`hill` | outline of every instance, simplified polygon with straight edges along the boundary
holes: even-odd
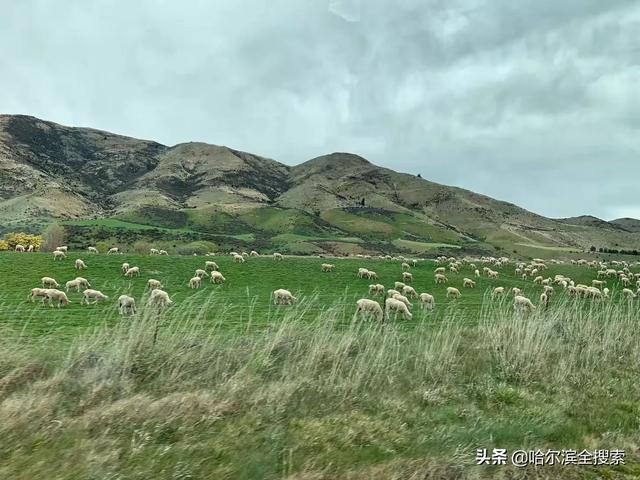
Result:
[[[123,240],[120,229],[127,229],[126,241],[146,237],[150,226],[164,229],[163,237],[172,239],[172,233],[187,235],[188,239],[206,238],[222,245],[232,244],[242,238],[263,248],[276,248],[292,252],[327,252],[358,253],[370,251],[403,250],[416,253],[457,248],[482,252],[510,251],[539,256],[549,252],[588,249],[591,245],[635,249],[640,248],[640,222],[606,222],[593,217],[553,220],[501,201],[463,189],[443,185],[375,165],[352,153],[337,153],[321,156],[292,167],[267,158],[221,146],[195,142],[169,146],[92,129],[68,127],[24,115],[0,115],[0,225],[3,231],[19,228],[42,229],[51,221],[63,222],[76,233],[99,226],[105,239]]]

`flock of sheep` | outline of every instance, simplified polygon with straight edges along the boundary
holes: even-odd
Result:
[[[607,263],[602,261],[572,260],[573,264],[596,269],[596,276],[589,285],[577,284],[570,278],[561,274],[545,278],[542,274],[548,268],[548,264],[563,264],[563,261],[555,260],[546,261],[538,258],[528,262],[513,262],[516,276],[542,288],[539,298],[539,305],[547,307],[556,292],[555,288],[562,288],[568,295],[580,298],[605,299],[610,297],[610,289],[605,286],[609,278],[616,277],[623,286],[622,295],[629,300],[640,294],[640,273],[632,273],[627,262],[614,260]],[[422,309],[434,310],[436,303],[434,294],[425,292],[419,293],[410,285],[414,280],[414,275],[409,271],[419,265],[419,260],[385,255],[378,258],[400,262],[399,279],[390,290],[380,283],[370,283],[368,292],[371,297],[381,296],[385,297],[383,304],[371,298],[357,299],[355,316],[372,317],[382,321],[392,315],[412,319],[412,300],[417,300]],[[513,263],[506,257],[460,258],[441,256],[436,259],[436,267],[433,273],[435,286],[444,285],[447,298],[458,299],[462,297],[461,290],[448,284],[447,270],[451,273],[460,273],[466,269],[474,278],[485,276],[490,279],[499,279],[499,270]],[[80,276],[65,282],[65,291],[59,290],[60,285],[53,277],[41,277],[41,287],[33,288],[28,297],[32,303],[39,296],[44,304],[63,306],[71,303],[65,292],[82,290],[81,304],[94,304],[100,301],[105,301],[110,298],[98,290],[92,289],[88,280]],[[215,261],[206,260],[202,269],[196,269],[194,275],[188,282],[188,287],[194,289],[201,288],[204,277],[214,284],[223,284],[226,280]],[[521,288],[498,286],[490,290],[493,299],[513,294],[513,308],[520,311],[531,312],[537,308],[533,301],[525,296]],[[159,309],[163,309],[172,305],[172,301],[159,280],[151,278],[146,282],[150,292],[146,305]],[[293,305],[298,300],[288,289],[278,289],[272,292],[272,298],[275,305]],[[118,299],[118,307],[121,314],[136,314],[135,298],[122,294]],[[121,267],[121,274],[127,277],[140,277],[140,268],[125,262]],[[235,263],[244,263],[246,258],[259,256],[257,251],[237,253],[229,253]],[[356,276],[362,279],[379,280],[376,272],[366,268],[359,268]],[[67,259],[68,247],[60,246],[53,253],[54,261]],[[461,289],[471,289],[476,288],[476,281],[464,276]],[[324,274],[335,271],[335,264],[322,263],[320,269]],[[75,259],[74,267],[78,272],[88,268],[82,259]],[[150,255],[168,255],[167,251],[151,248]],[[285,257],[278,252],[272,254],[273,261],[281,261]],[[107,255],[122,254],[116,246],[108,250]],[[15,249],[17,252],[34,251],[18,244]],[[87,247],[87,253],[97,254],[98,250],[94,247]],[[357,255],[365,260],[373,257],[367,255]]]

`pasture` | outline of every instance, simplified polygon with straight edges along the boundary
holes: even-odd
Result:
[[[464,295],[458,300],[446,300],[444,285],[434,285],[434,262],[426,261],[411,269],[416,290],[435,294],[437,306],[434,312],[422,312],[414,301],[413,320],[352,321],[356,298],[368,297],[368,281],[355,276],[359,266],[375,270],[387,289],[401,276],[399,261],[369,259],[251,258],[238,265],[229,257],[92,256],[71,251],[66,261],[54,262],[50,254],[2,254],[0,263],[0,479],[60,478],[177,479],[298,479],[511,478],[639,478],[637,445],[640,414],[640,337],[638,300],[623,300],[617,279],[607,280],[614,295],[605,301],[571,298],[559,288],[549,307],[527,314],[513,312],[512,296],[492,302],[486,291],[496,286],[517,286],[536,303],[542,287],[515,277],[512,264],[500,269],[499,279],[479,278],[476,289],[462,289],[462,277],[474,278],[468,267],[446,277]],[[526,449],[625,450],[625,464],[528,467],[475,465],[477,448]],[[74,258],[84,258],[89,268],[81,274],[111,298],[95,305],[79,305],[80,294],[72,293],[69,307],[53,308],[26,301],[27,292],[46,274],[62,282],[76,277]],[[161,280],[175,303],[160,318],[144,308],[135,316],[119,316],[115,303],[118,295],[128,292],[143,308],[148,277]],[[208,258],[216,261],[228,282],[191,291],[186,283]],[[544,277],[561,273],[587,285],[597,274],[593,268],[565,264],[549,267]],[[278,288],[289,288],[300,300],[293,306],[273,306],[269,293]],[[140,278],[123,278],[119,267],[125,261],[142,269]],[[336,272],[320,273],[322,262],[335,263]]]

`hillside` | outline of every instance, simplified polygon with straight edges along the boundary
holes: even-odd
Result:
[[[593,246],[640,248],[640,222],[629,219],[607,222],[591,217],[555,220],[537,215],[509,203],[377,166],[352,153],[335,153],[318,157],[292,167],[264,157],[221,146],[195,142],[169,146],[92,129],[68,127],[22,115],[0,115],[0,228],[4,231],[17,228],[40,229],[53,220],[80,228],[101,225],[103,236],[119,240],[118,227],[141,233],[150,226],[164,228],[165,237],[174,231],[187,232],[190,239],[201,237],[225,243],[243,237],[265,248],[279,248],[287,251],[360,253],[368,251],[407,250],[417,254],[455,247],[490,252],[500,249],[531,255],[554,251],[583,250]]]

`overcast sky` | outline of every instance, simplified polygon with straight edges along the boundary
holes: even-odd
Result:
[[[226,145],[294,164],[334,151],[356,152],[377,164],[483,193],[552,217],[592,214],[609,219],[640,214],[640,1],[626,0],[257,0],[172,1],[0,0],[0,113],[22,113],[73,126],[89,126],[171,145],[189,140]]]

